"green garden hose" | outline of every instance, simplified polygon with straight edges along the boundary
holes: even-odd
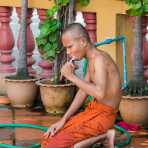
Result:
[[[128,132],[124,129],[117,125],[114,125],[114,128],[120,132],[120,133],[124,134],[127,138],[127,140],[122,143],[118,144],[116,144],[114,145],[118,148],[120,148],[129,144],[130,144],[132,138],[130,134],[128,133],[130,132]]]
[[[44,131],[45,133],[48,129],[49,128],[41,126],[29,124],[0,124],[0,128],[29,128],[38,129]],[[0,142],[0,147],[7,148],[40,148],[40,144],[34,144],[30,146],[26,147],[25,145],[25,147],[21,146],[14,146],[7,144],[1,144]]]
[[[0,124],[0,128],[29,128],[38,129],[43,131],[46,132],[48,128],[46,127],[40,126],[29,124]],[[127,140],[120,144],[119,144],[114,145],[118,148],[128,145],[131,141],[131,135],[125,130],[117,125],[115,125],[114,128],[123,134],[127,136]],[[26,147],[20,146],[14,146],[7,144],[0,144],[0,147],[7,148],[40,148],[40,144],[34,144],[30,146]]]

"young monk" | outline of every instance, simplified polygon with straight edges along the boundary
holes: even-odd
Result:
[[[68,62],[62,67],[61,72],[62,75],[80,88],[76,95],[71,105],[61,120],[54,124],[50,126],[48,130],[44,135],[44,139],[42,143],[42,148],[72,148],[70,147],[80,148],[84,147],[85,148],[89,147],[101,139],[107,140],[108,148],[114,148],[114,130],[108,130],[113,128],[121,97],[119,72],[117,67],[112,58],[106,53],[100,50],[96,49],[90,40],[88,33],[82,25],[75,23],[68,26],[64,31],[62,35],[62,42],[67,51],[68,55],[76,60],[80,60],[85,57],[88,61],[87,73],[85,80],[82,80],[74,74],[75,67],[72,63]],[[94,96],[92,101],[91,101],[83,112],[76,114],[88,95]]]

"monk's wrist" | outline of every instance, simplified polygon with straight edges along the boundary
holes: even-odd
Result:
[[[64,116],[61,120],[65,123],[67,121],[65,117]]]

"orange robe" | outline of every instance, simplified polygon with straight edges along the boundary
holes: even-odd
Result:
[[[97,103],[95,99],[90,102],[85,110],[86,111],[81,112],[74,116],[65,124],[64,128],[57,133],[54,137],[46,139],[43,139],[42,143],[41,144],[41,148],[72,148],[74,145],[75,144],[85,139],[105,133],[108,129],[112,128],[114,124],[116,116],[116,111],[110,106],[104,104],[98,103]]]

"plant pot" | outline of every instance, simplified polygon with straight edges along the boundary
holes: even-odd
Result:
[[[61,84],[57,85],[51,84],[50,80],[44,79],[45,80],[40,80],[35,83],[40,86],[41,98],[44,106],[47,112],[53,114],[61,114],[65,113],[65,112],[71,103],[75,94],[75,85],[71,83],[67,84],[59,85]]]
[[[18,108],[22,108],[31,107],[36,96],[37,90],[37,84],[36,86],[35,82],[37,79],[18,80],[10,79],[12,78],[6,78],[5,81],[6,81],[7,89],[7,93],[9,98],[11,102],[11,105],[14,107]]]
[[[129,123],[133,123],[145,126],[148,126],[148,108],[147,110],[148,106],[148,96],[141,96],[141,97],[139,96],[135,97],[127,96],[123,96],[121,101],[119,109],[122,117],[125,122]]]

